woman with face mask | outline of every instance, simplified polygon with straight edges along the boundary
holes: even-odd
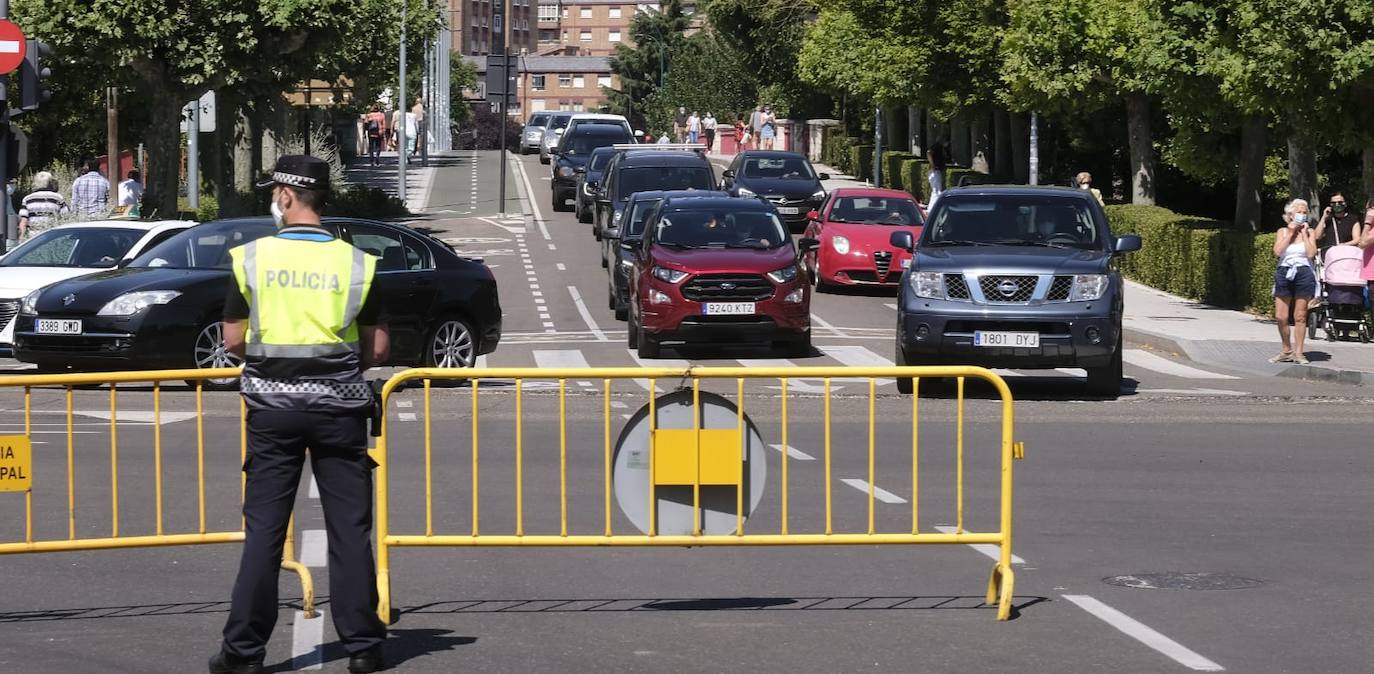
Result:
[[[1284,208],[1284,226],[1276,232],[1274,253],[1279,259],[1274,282],[1275,313],[1282,344],[1282,352],[1268,360],[1274,363],[1308,363],[1303,351],[1306,329],[1308,304],[1315,294],[1317,287],[1311,259],[1318,253],[1314,233],[1309,224],[1309,205],[1304,199],[1295,199]]]
[[[1336,192],[1331,195],[1328,207],[1324,209],[1314,231],[1314,237],[1320,249],[1324,251],[1334,245],[1354,244],[1359,240],[1361,233],[1359,213],[1348,204],[1345,195],[1340,192]]]
[[[1092,180],[1092,175],[1088,172],[1084,171],[1076,175],[1075,182],[1080,189],[1090,191],[1096,199],[1100,205],[1105,205],[1101,191],[1091,186]]]

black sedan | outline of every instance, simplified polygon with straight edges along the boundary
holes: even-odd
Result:
[[[794,231],[801,231],[807,224],[806,213],[819,208],[826,198],[826,193],[820,181],[830,179],[828,174],[817,174],[806,157],[798,153],[777,151],[750,150],[737,155],[727,170],[722,173],[721,189],[736,197],[759,197],[771,202],[784,222]]]
[[[603,179],[603,175],[609,161],[618,150],[608,146],[593,150],[584,168],[577,170],[578,177],[576,183],[574,209],[579,221],[583,223],[592,223],[594,214],[596,193]]]
[[[192,227],[150,249],[126,266],[46,286],[23,299],[15,330],[15,358],[47,369],[112,370],[231,367],[239,362],[225,350],[221,320],[230,271],[229,249],[277,231],[269,218],[248,218],[215,221]],[[483,262],[460,256],[443,242],[400,225],[346,218],[325,218],[324,225],[355,246],[379,258],[374,284],[391,337],[391,364],[442,367],[472,367],[478,355],[493,352],[501,338],[501,314],[495,277]],[[226,387],[232,382],[211,382]]]

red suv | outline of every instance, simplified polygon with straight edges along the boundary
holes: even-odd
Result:
[[[810,355],[810,288],[791,238],[772,205],[762,200],[712,195],[666,196],[646,220],[640,251],[631,275],[628,343],[643,358],[657,357],[664,342],[689,343],[759,341],[782,347],[792,356]],[[816,241],[804,238],[799,244],[803,250],[815,250]]]

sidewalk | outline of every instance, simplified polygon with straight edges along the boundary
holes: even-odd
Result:
[[[871,183],[861,181],[834,168],[821,163],[812,163],[813,167],[817,173],[826,173],[831,176],[830,180],[822,181],[823,186],[828,192],[839,188],[860,187],[872,187]],[[726,165],[730,164],[737,155],[717,153],[708,153],[708,159],[719,164]]]
[[[344,170],[346,182],[351,185],[363,185],[380,189],[393,196],[398,195],[398,158],[396,152],[383,152],[380,156],[378,165],[373,167],[368,156],[359,156],[346,164]],[[407,179],[406,194],[403,199],[411,213],[422,213],[426,207],[436,168],[455,165],[457,152],[447,152],[428,156],[428,166],[422,165],[419,155],[413,155],[408,159],[406,175]]]
[[[1128,337],[1152,346],[1184,354],[1194,361],[1263,375],[1339,381],[1354,384],[1374,384],[1374,344],[1325,340],[1325,333],[1318,329],[1318,339],[1305,342],[1305,353],[1311,364],[1269,363],[1267,359],[1278,353],[1281,348],[1275,321],[1242,312],[1214,307],[1171,295],[1127,280],[1123,326]]]

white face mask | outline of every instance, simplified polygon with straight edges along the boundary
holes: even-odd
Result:
[[[1087,190],[1089,190],[1091,187],[1090,183],[1080,183],[1079,185],[1080,189]]]
[[[1296,213],[1292,216],[1295,223],[1302,224],[1307,221],[1308,215],[1307,213]]]
[[[270,205],[270,211],[275,225],[280,226],[284,223],[284,214],[278,202],[274,199]]]

